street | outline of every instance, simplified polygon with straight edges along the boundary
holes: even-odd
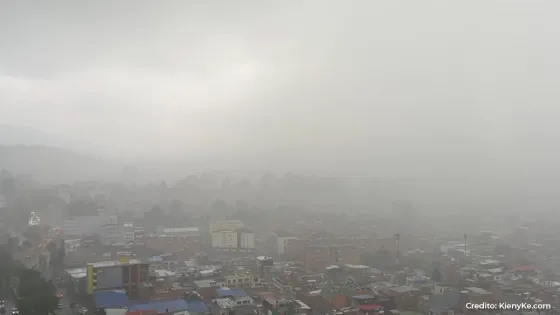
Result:
[[[5,309],[6,313],[4,314],[10,315],[12,314],[12,310],[14,305],[14,303],[12,299],[6,299],[5,302]]]
[[[26,268],[32,269],[36,266],[42,253],[47,252],[47,244],[56,239],[56,238],[61,232],[57,229],[51,229],[46,237],[42,240],[40,244],[35,245],[34,247],[24,251],[16,254],[14,258],[24,264]]]

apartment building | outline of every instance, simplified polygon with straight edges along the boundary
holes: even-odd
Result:
[[[358,265],[361,261],[361,252],[360,248],[354,245],[320,245],[316,246],[307,246],[304,250],[303,260],[305,269],[313,271],[323,271],[327,266],[341,264]]]
[[[188,227],[184,228],[165,228],[160,231],[160,234],[152,235],[143,237],[143,241],[146,247],[156,250],[162,251],[169,254],[172,254],[184,251],[188,251],[192,253],[195,253],[201,250],[200,235],[200,230],[196,227]]]
[[[238,220],[231,220],[227,221],[218,221],[210,225],[212,237],[212,247],[219,250],[234,251],[253,251],[255,248],[255,237],[252,230],[244,226],[242,222]]]
[[[141,285],[149,280],[149,264],[133,259],[128,260],[124,258],[119,261],[110,261],[87,264],[87,292],[91,294],[96,291],[124,289],[130,298],[135,299],[139,294],[139,289]]]

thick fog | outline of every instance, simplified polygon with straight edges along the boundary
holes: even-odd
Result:
[[[333,174],[363,174],[385,176],[531,176],[558,175],[560,154],[557,122],[560,113],[558,87],[560,44],[557,36],[560,1],[325,1],[216,1],[111,1],[11,1],[0,2],[0,124],[32,128],[37,131],[97,149],[97,154],[173,163],[188,161],[204,167],[243,168],[323,172]]]

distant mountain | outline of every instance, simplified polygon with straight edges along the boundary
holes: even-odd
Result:
[[[62,136],[46,133],[32,128],[12,125],[0,124],[0,145],[5,145],[12,146],[16,145],[37,146],[41,146],[67,149],[81,153],[84,153],[92,155],[104,155],[104,153],[109,152],[109,150],[100,146],[80,141],[76,141]]]
[[[62,140],[55,136],[49,135],[31,128],[0,124],[0,145],[39,145],[57,147],[64,147]]]
[[[109,179],[120,172],[121,167],[112,164],[100,159],[83,154],[79,154],[69,150],[43,146],[9,145],[0,145],[0,168],[8,171],[13,174],[27,175],[36,180],[44,182],[59,183],[67,182],[75,180],[98,179]]]

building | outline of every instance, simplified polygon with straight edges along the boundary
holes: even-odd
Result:
[[[121,231],[120,227],[118,223],[118,216],[110,216],[107,222],[103,226],[104,233],[102,233],[100,238],[102,243],[108,245],[114,244],[122,242]]]
[[[262,278],[248,274],[243,273],[241,274],[228,275],[224,277],[225,281],[224,280],[225,287],[233,289],[244,289],[257,288],[262,286]]]
[[[305,248],[311,244],[311,241],[306,239],[301,239],[298,238],[294,239],[289,239],[287,244],[285,246],[285,254],[288,259],[291,260],[303,261],[304,259]]]
[[[109,222],[109,218],[102,216],[78,216],[70,218],[65,218],[62,223],[61,229],[65,236],[81,236],[102,235],[106,233],[105,226]]]
[[[317,246],[307,246],[304,250],[304,266],[306,270],[317,271],[323,271],[327,266],[340,264],[357,265],[361,262],[361,252],[358,246],[351,245],[321,245]]]
[[[223,221],[215,221],[214,223],[210,224],[210,229],[213,233],[215,231],[236,230],[245,227],[245,226],[242,221],[238,220],[227,220]]]
[[[265,274],[269,272],[269,271],[273,266],[274,265],[273,260],[271,257],[261,256],[256,257],[257,267],[258,274],[263,278]]]
[[[139,294],[139,288],[149,280],[149,264],[143,263],[138,260],[131,259],[131,260],[122,259],[122,261],[110,261],[95,263],[91,263],[87,265],[87,292],[91,294],[94,292],[102,290],[115,290],[124,289],[127,293],[130,299],[135,299]]]
[[[394,300],[396,306],[399,311],[416,311],[419,305],[420,295],[421,290],[408,286],[397,286],[399,287],[394,287],[379,289],[380,293],[385,296]]]
[[[276,254],[281,255],[285,255],[286,253],[286,247],[288,244],[290,240],[294,240],[298,238],[297,237],[283,230],[277,230],[273,232],[273,243],[274,249]]]
[[[255,237],[253,231],[245,227],[241,221],[237,220],[231,220],[227,221],[218,221],[210,225],[212,237],[212,247],[219,250],[238,251],[253,251],[255,248]]]
[[[185,228],[167,228],[161,229],[160,234],[147,236],[143,237],[143,241],[146,247],[149,248],[171,254],[178,253],[186,250],[192,253],[195,253],[201,250],[200,232],[197,227],[187,227]]]
[[[256,308],[255,302],[245,291],[241,290],[232,290],[224,288],[217,290],[218,299],[212,299],[211,314],[214,315],[224,315],[228,314],[251,315],[255,314]]]
[[[223,279],[208,279],[204,280],[197,280],[193,281],[195,290],[206,300],[211,299],[216,296],[216,290],[220,288],[225,286],[225,280]]]

